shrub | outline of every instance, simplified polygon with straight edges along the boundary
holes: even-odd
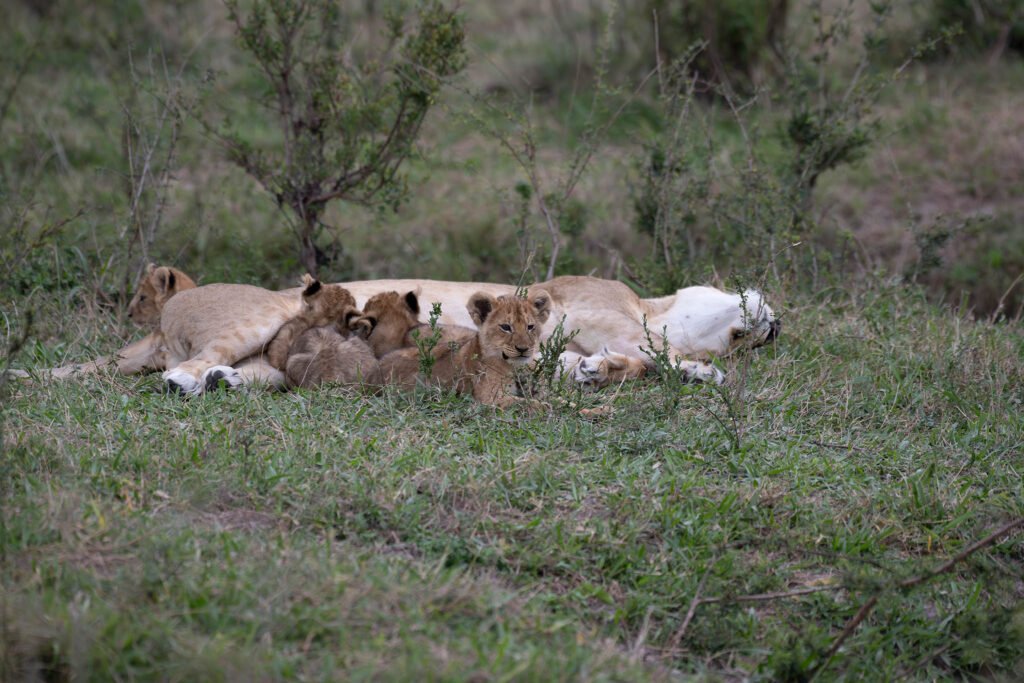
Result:
[[[363,204],[398,205],[407,189],[398,169],[412,152],[425,116],[436,101],[442,85],[465,65],[464,36],[461,19],[436,1],[428,0],[420,5],[416,30],[408,31],[403,16],[389,15],[383,54],[351,61],[338,31],[344,19],[335,3],[324,0],[259,0],[244,15],[235,1],[227,4],[244,50],[255,60],[269,90],[282,141],[280,149],[263,149],[237,132],[219,134],[229,150],[229,158],[257,180],[281,206],[290,209],[297,224],[301,264],[313,275],[329,259],[315,241],[327,203],[336,199]]]

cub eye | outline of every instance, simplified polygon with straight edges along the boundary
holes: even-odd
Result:
[[[534,331],[535,327],[535,325],[533,324],[529,324],[528,327],[528,331]]]
[[[499,325],[500,329],[503,331],[507,333],[511,333],[512,331],[512,327],[508,324],[504,324],[504,323]]]
[[[146,300],[146,296],[144,295],[140,295],[139,301],[140,303]]]

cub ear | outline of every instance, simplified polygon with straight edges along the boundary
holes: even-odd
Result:
[[[150,262],[147,266],[145,271],[147,276],[149,276],[153,274],[153,272],[159,267],[154,263]]]
[[[318,293],[322,288],[322,284],[318,279],[313,278],[307,274],[303,279],[306,283],[306,287],[303,292],[302,296],[305,298],[311,297]],[[307,282],[305,278],[310,278]]]
[[[151,271],[149,278],[151,282],[159,293],[165,294],[174,289],[175,281],[175,275],[172,269],[165,267],[159,267]]]
[[[539,322],[544,323],[548,318],[551,311],[551,304],[550,299],[547,294],[538,294],[532,298],[532,303]]]
[[[300,286],[305,287],[303,288],[310,286],[317,279],[309,273],[305,273],[300,279]]]
[[[419,306],[417,294],[415,291],[409,291],[404,295],[404,300],[411,312],[417,315],[419,314]]]
[[[359,337],[365,340],[371,334],[377,323],[376,317],[370,316],[360,316],[348,322],[348,326],[351,331]]]
[[[483,292],[476,292],[470,298],[467,305],[467,309],[472,319],[477,326],[481,326],[490,314],[495,306],[496,302],[493,296]]]

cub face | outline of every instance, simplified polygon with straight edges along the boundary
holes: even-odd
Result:
[[[550,313],[550,300],[545,293],[524,298],[513,295],[492,296],[478,291],[470,299],[467,305],[468,312],[479,329],[478,335],[482,356],[494,360],[502,360],[518,365],[530,362],[537,349],[542,327]]]
[[[195,288],[197,284],[183,272],[175,268],[163,266],[159,267],[153,263],[149,264],[136,292],[128,306],[128,318],[138,325],[154,324],[158,322],[163,307],[167,300],[180,291]]]
[[[335,324],[342,330],[347,330],[351,322],[360,316],[360,312],[356,306],[355,300],[351,293],[341,285],[333,284],[325,285],[311,276],[306,274],[303,279],[303,283],[306,287],[302,294],[304,305],[303,318],[309,326],[316,327]]]

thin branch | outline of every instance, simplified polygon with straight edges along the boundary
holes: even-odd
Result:
[[[790,591],[785,591],[728,597],[704,598],[700,599],[700,604],[732,603],[753,602],[763,602],[802,596],[804,595],[841,590],[847,587],[842,584],[835,584],[797,589]]]
[[[680,626],[673,636],[670,642],[670,649],[673,650],[677,648],[685,635],[687,629],[695,615],[696,611],[702,600],[701,595],[712,567],[716,558],[707,567],[696,588],[687,612]]]
[[[895,587],[900,590],[905,590],[916,587],[935,577],[948,572],[961,562],[975,553],[992,545],[1002,537],[1024,526],[1024,517],[1020,517],[1004,525],[981,540],[971,545],[938,567],[928,572],[899,582]],[[811,680],[815,680],[828,666],[844,643],[867,617],[876,605],[880,597],[885,592],[884,589],[870,597],[847,623],[843,630],[826,653],[823,663],[815,670]]]

